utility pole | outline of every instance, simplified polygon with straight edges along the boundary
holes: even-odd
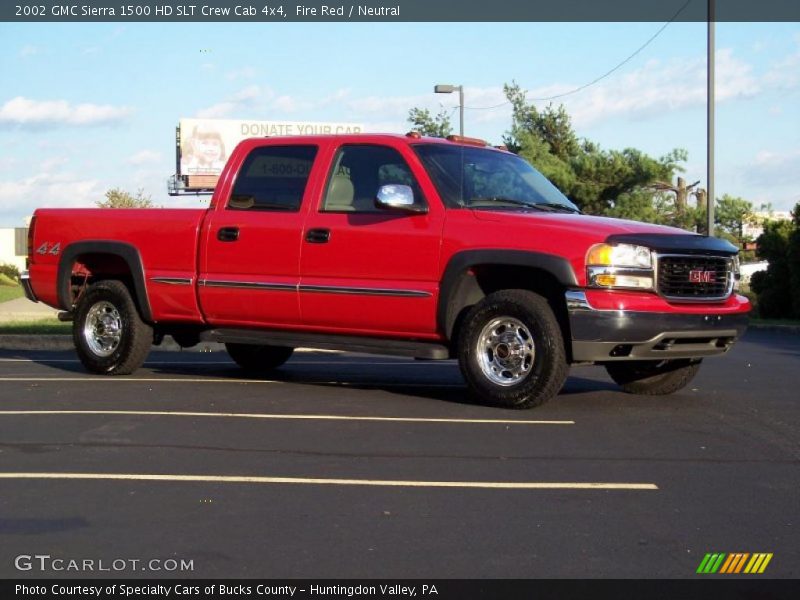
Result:
[[[715,120],[715,23],[714,0],[708,0],[707,43],[707,235],[712,236],[714,232],[714,216],[715,194],[714,184]]]

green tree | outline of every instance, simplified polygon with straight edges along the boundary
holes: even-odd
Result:
[[[425,136],[434,137],[445,138],[452,133],[452,128],[449,115],[446,109],[442,108],[439,113],[434,116],[428,109],[421,109],[416,107],[409,110],[407,121],[411,124],[413,130]]]
[[[743,227],[746,222],[753,218],[753,207],[752,203],[739,197],[726,194],[716,200],[714,215],[715,224],[730,234],[737,240],[740,245],[743,241]]]
[[[793,262],[790,258],[790,237],[797,236],[797,217],[800,213],[800,208],[795,207],[795,222],[787,221],[767,221],[764,225],[764,231],[757,240],[759,257],[769,262],[768,270],[755,273],[751,276],[750,287],[757,294],[759,315],[765,318],[785,318],[793,315],[792,289],[793,273],[800,276],[800,257],[796,257]]]
[[[649,156],[637,149],[603,150],[596,143],[578,138],[572,126],[570,117],[562,105],[556,108],[550,105],[541,110],[527,100],[524,91],[515,83],[504,85],[504,92],[512,107],[512,122],[510,131],[504,136],[504,142],[509,149],[529,161],[585,212],[590,214],[607,215],[650,220],[656,220],[658,216],[647,203],[645,189],[657,181],[671,181],[676,172],[681,171],[680,163],[687,159],[685,150],[677,149],[658,159]],[[653,193],[651,189],[650,193],[652,205]]]
[[[787,259],[789,264],[790,276],[790,296],[792,304],[792,311],[791,315],[796,319],[800,319],[800,202],[795,205],[793,212],[793,229],[789,236],[787,254]]]
[[[150,194],[145,196],[143,190],[139,189],[135,195],[130,194],[130,193],[119,188],[111,188],[105,194],[105,201],[96,201],[96,205],[101,208],[150,208],[154,207]]]
[[[545,142],[548,146],[550,152],[561,160],[568,161],[578,155],[582,149],[572,126],[571,118],[562,104],[556,108],[550,103],[540,112],[533,103],[528,103],[524,92],[517,83],[512,81],[512,84],[504,84],[504,93],[512,106],[512,129],[505,138],[505,144],[510,149],[521,149],[522,142],[519,138],[527,132]]]

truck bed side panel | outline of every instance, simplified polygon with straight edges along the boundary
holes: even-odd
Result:
[[[195,293],[198,232],[205,211],[190,209],[43,209],[36,212],[33,249],[34,255],[30,270],[35,293],[42,302],[52,306],[58,306],[57,278],[58,266],[64,252],[72,243],[91,241],[109,241],[127,243],[138,249],[144,272],[144,280],[153,320],[158,321],[198,322],[202,320]],[[58,252],[51,251],[56,243]]]

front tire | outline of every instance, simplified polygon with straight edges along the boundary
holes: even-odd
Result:
[[[76,309],[73,321],[73,338],[80,361],[89,372],[108,375],[127,375],[132,373],[144,363],[153,342],[153,328],[142,320],[128,288],[121,281],[105,280],[90,285],[86,290]]]
[[[503,290],[489,295],[471,309],[464,321],[457,343],[459,364],[472,396],[479,402],[505,408],[526,409],[541,405],[559,393],[567,376],[568,368],[562,334],[556,318],[547,300],[536,293],[524,290]]]
[[[666,395],[671,394],[685,387],[695,377],[701,365],[702,359],[675,359],[660,361],[636,361],[607,363],[605,367],[610,377],[628,393],[647,395]]]
[[[271,371],[282,365],[290,358],[293,353],[294,349],[289,347],[261,345],[226,343],[226,349],[231,358],[243,369],[249,372]]]

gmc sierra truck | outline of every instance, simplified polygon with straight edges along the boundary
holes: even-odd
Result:
[[[470,392],[479,401],[502,407],[525,408],[539,405],[558,394],[572,364],[601,364],[626,392],[667,395],[688,384],[705,358],[726,353],[746,328],[750,302],[736,293],[738,274],[737,248],[723,240],[656,225],[584,215],[538,171],[517,155],[470,138],[428,139],[413,132],[406,135],[341,135],[248,139],[237,146],[223,170],[208,209],[40,209],[35,212],[29,230],[29,272],[23,277],[27,298],[63,309],[62,318],[73,320],[73,337],[79,359],[91,373],[128,375],[142,365],[151,347],[170,334],[182,347],[209,340],[223,342],[233,360],[249,372],[276,369],[300,346],[440,359],[457,358]]]

